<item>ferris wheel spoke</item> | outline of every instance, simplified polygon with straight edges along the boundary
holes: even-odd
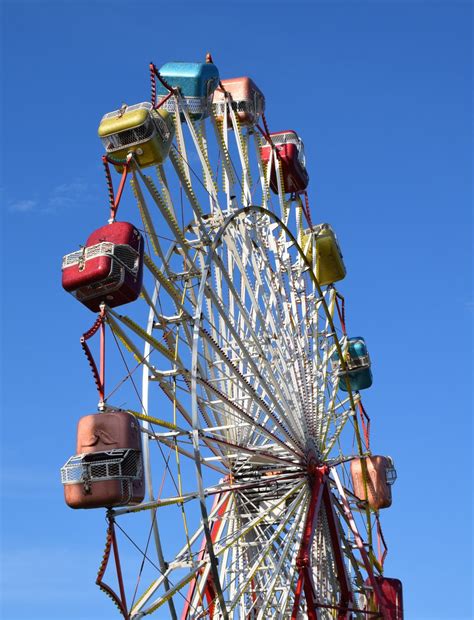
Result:
[[[281,168],[280,164],[279,159],[273,147],[272,150],[267,169],[267,186],[270,186],[270,181],[273,170],[274,167],[277,181],[277,192],[278,200],[280,208],[279,216],[282,222],[286,225],[286,218],[287,212],[284,191],[282,175],[281,174]]]
[[[257,432],[271,441],[275,442],[281,448],[286,452],[293,454],[295,456],[300,457],[302,453],[299,447],[290,445],[283,440],[275,433],[270,430],[265,426],[255,421],[255,418],[250,415],[221,392],[213,385],[203,380],[198,378],[198,383],[205,383],[208,389],[213,392],[226,405],[225,416],[232,415],[231,411],[238,420],[242,420],[247,423],[252,427],[257,429],[256,432]]]
[[[174,364],[178,366],[177,370],[187,384],[188,391],[190,391],[190,387],[187,370],[183,366],[177,353],[177,341],[172,337],[168,327],[169,317],[158,316],[159,321],[164,331],[170,353],[174,350],[173,359]],[[186,413],[186,409],[173,394],[170,387],[161,380],[160,385],[172,402],[176,402],[181,414],[183,415],[189,424],[191,424],[191,415]],[[188,328],[188,322],[184,313],[179,319],[178,324],[182,324],[185,337],[184,341],[179,335],[179,339],[186,348],[191,340],[191,334]],[[146,338],[147,345],[150,347],[155,344],[156,340],[151,340],[151,332],[154,325],[151,313],[147,333],[150,337]],[[157,314],[154,299],[149,305],[153,310],[156,317]],[[144,339],[144,334],[140,331],[134,328],[135,333]],[[206,419],[207,424],[210,425],[210,420]],[[133,329],[135,326],[128,323]],[[178,295],[174,295],[175,301],[177,296]],[[155,291],[155,299],[157,294]]]
[[[226,451],[219,442],[213,441],[213,437],[200,433],[200,437],[204,447],[210,451],[214,456],[209,458],[199,457],[199,461],[210,468],[223,473],[228,473],[217,466],[211,464],[211,460],[216,460],[227,461]],[[175,401],[181,414],[189,425],[192,426],[192,416],[187,410],[185,406],[176,399]],[[209,409],[207,401],[203,400],[197,404],[205,422],[210,425],[211,421],[206,412]],[[192,454],[181,447],[177,447],[178,451],[184,455],[193,458]],[[169,388],[162,387],[167,395],[171,398],[169,391]],[[191,433],[189,430],[189,442],[191,445]],[[166,440],[161,440],[165,443],[166,443]],[[197,457],[194,453],[194,459]],[[189,393],[190,389],[186,392]]]
[[[217,120],[214,111],[211,115],[211,120],[220,153],[225,175],[225,185],[224,190],[228,196],[233,186],[236,182],[235,174],[232,165],[227,142],[227,128]]]
[[[292,368],[292,373],[291,380],[302,388],[303,394],[306,386],[307,387],[304,383],[301,378],[303,371],[302,364],[298,364],[299,374],[295,374],[292,366],[289,367]],[[305,354],[304,350],[300,350],[296,356],[297,360],[300,360],[301,357],[305,358]],[[280,279],[280,286],[284,287],[283,283]],[[291,349],[291,345],[289,345],[286,350]],[[271,304],[267,304],[267,308],[271,307]],[[287,319],[292,319],[288,314]],[[306,398],[306,401],[309,402],[310,398]],[[276,287],[271,287],[271,291],[273,289]],[[278,294],[278,290],[277,288],[276,294]],[[278,304],[280,308],[282,304]],[[240,271],[243,271],[242,266]],[[289,320],[286,322],[290,323]],[[275,295],[275,292],[272,294]],[[291,340],[294,341],[294,338]],[[282,364],[279,365],[282,366]]]
[[[238,456],[244,454],[248,454],[259,459],[259,461],[263,461],[269,464],[273,464],[277,465],[279,463],[289,466],[294,467],[295,465],[294,461],[284,458],[276,453],[265,450],[266,446],[271,447],[271,445],[263,443],[250,447],[240,444],[235,444],[221,437],[214,436],[214,437],[207,433],[204,435],[201,431],[200,435],[203,440],[208,445],[214,442],[221,445],[234,450],[234,454]],[[229,458],[229,454],[227,454],[225,458]]]
[[[151,333],[155,326],[155,321],[160,321],[160,314],[156,306],[156,295],[155,299],[150,295],[144,286],[142,286],[141,295],[149,308],[149,319],[147,329],[147,333]],[[157,287],[157,283],[155,283],[155,291]]]
[[[205,131],[201,123],[199,134],[196,130],[194,122],[192,121],[186,108],[183,108],[183,112],[186,119],[186,123],[190,133],[204,173],[204,186],[209,196],[211,214],[215,211],[220,211],[220,208],[217,197],[217,190],[210,167],[206,146]]]
[[[191,418],[190,414],[187,413],[185,408],[176,397],[169,385],[161,380],[160,385],[172,402],[174,402],[177,407],[186,420],[190,424]],[[139,356],[138,350],[113,320],[109,316],[109,321],[113,330],[120,338],[124,342],[128,349],[134,353],[135,357]],[[156,350],[157,341],[147,336],[146,341],[148,345]],[[173,361],[176,364],[179,360],[176,355],[172,358],[170,358],[171,352],[168,352],[167,357]],[[123,322],[133,329],[134,325],[125,319]],[[187,456],[191,455],[181,448],[179,446],[177,449]],[[168,445],[171,445],[165,438],[161,438],[162,442]],[[151,372],[155,375],[157,371],[154,368],[150,367]],[[140,363],[147,363],[146,360],[137,358]],[[186,378],[186,371],[181,371],[182,376]],[[139,330],[139,335],[143,338],[143,330]],[[216,468],[210,464],[209,467]],[[162,348],[158,350],[162,353]],[[147,355],[149,355],[151,351],[148,351]],[[208,446],[213,450],[212,446]],[[188,393],[189,391],[189,384],[188,386]]]
[[[167,569],[161,572],[160,576],[149,585],[135,604],[131,612],[131,617],[138,613],[137,618],[142,616],[138,614],[148,615],[156,611],[172,597],[174,593],[178,593],[186,601],[186,596],[181,592],[191,581],[198,580],[202,581],[203,577],[209,569],[208,559],[203,546],[191,552],[192,547],[203,536],[204,530],[202,522],[193,534],[189,536],[186,543],[177,554],[174,562],[167,562]],[[217,495],[212,509],[209,513],[209,519],[211,523],[219,522],[229,511],[228,500],[232,498],[225,494],[221,496]],[[187,567],[192,569],[186,575],[176,582],[170,580],[174,572]],[[145,607],[156,593],[164,584],[167,579],[169,584],[168,590],[147,607]],[[219,527],[217,533],[216,540],[220,539],[225,528]],[[195,600],[190,603],[193,609],[198,608]],[[201,602],[203,597],[198,597]]]
[[[137,171],[133,170],[133,180],[137,189],[139,186],[137,176],[137,172],[148,191],[154,202],[168,226],[180,248],[183,252],[186,258],[189,258],[187,245],[185,237],[176,218],[173,206],[168,192],[166,190],[164,196],[162,195],[149,175],[144,175],[139,168]],[[147,228],[152,229],[150,213],[145,201],[142,193],[139,193],[139,205],[143,211]],[[166,186],[162,180],[162,187],[166,188]],[[157,236],[155,231],[154,236]]]
[[[170,584],[170,587],[163,596],[157,598],[147,607],[143,609],[143,601],[140,599],[132,612],[131,619],[133,620],[134,615],[138,618],[155,612],[166,603],[176,594],[180,593],[183,598],[186,598],[182,591],[196,576],[199,571],[206,566],[206,562],[203,560],[193,570],[188,573],[173,585]],[[156,583],[154,589],[155,592],[162,584],[165,578],[164,576],[161,576],[159,582]],[[169,578],[169,573],[165,576]],[[141,615],[136,616],[137,612]]]
[[[291,443],[294,449],[300,451],[300,446],[294,440],[261,396],[256,392],[252,386],[229,359],[205,328],[201,327],[199,331],[202,337],[207,341],[210,346],[218,355],[221,360],[238,379],[239,385],[243,388],[254,398],[254,402],[258,403],[260,409],[268,415],[284,437]],[[266,388],[268,397],[270,390],[267,383]],[[271,397],[272,404],[275,404],[275,397]],[[209,385],[210,389],[214,390],[218,389]]]
[[[263,208],[273,210],[273,208],[268,204],[271,200],[270,195],[270,191],[267,182],[263,165],[261,158],[259,144],[258,140],[258,136],[254,132],[254,144],[255,150],[257,154],[257,161],[259,176],[260,185],[262,192],[261,200],[261,204]],[[253,199],[252,202],[256,202]]]
[[[144,502],[138,505],[111,509],[111,514],[115,517],[122,515],[141,512],[143,511],[162,508],[167,508],[174,505],[183,505],[199,498],[199,491],[194,491],[175,496],[164,497],[148,502]],[[249,487],[258,488],[256,485],[232,483],[223,482],[223,483],[210,487],[205,488],[203,492],[206,497],[231,493],[236,493]],[[295,476],[279,477],[278,481],[288,482],[296,478]],[[265,485],[271,484],[277,480],[269,480]]]
[[[240,352],[240,353],[248,351],[248,354],[244,357],[255,374],[254,381],[260,383],[266,394],[273,403],[274,408],[278,410],[280,419],[284,419],[285,415],[278,399],[272,394],[276,390],[281,396],[281,384],[276,380],[275,376],[269,376],[269,380],[272,381],[273,391],[263,375],[264,370],[269,368],[268,362],[262,360],[266,359],[265,354],[262,350],[260,345],[255,347],[262,352],[257,356],[249,351],[245,342],[238,334],[235,328],[228,320],[228,318],[222,308],[218,308],[223,319],[226,322]],[[251,342],[253,347],[258,340],[258,337],[253,332]],[[292,409],[284,398],[282,398],[284,405],[286,402],[286,411],[291,411]],[[265,369],[260,370],[258,364],[264,364]],[[258,362],[254,361],[253,357],[258,357]]]
[[[327,458],[337,441],[338,441],[345,426],[350,420],[354,426],[358,423],[355,419],[355,410],[353,407],[357,401],[351,396],[341,401],[337,398],[337,389],[333,391],[333,395],[330,401],[330,405],[322,418],[321,429],[322,444],[324,447],[324,457]],[[336,399],[339,400],[336,404]]]
[[[266,594],[258,610],[257,620],[265,620],[270,607],[273,607],[273,611],[277,610],[280,601],[275,597],[275,590],[279,584],[281,591],[287,589],[292,580],[290,575],[284,565],[289,564],[293,572],[294,570],[298,548],[293,542],[299,538],[299,534],[301,530],[304,516],[304,507],[309,494],[305,488],[303,497],[297,499],[299,504],[291,529],[288,532],[285,542],[280,554],[278,563],[269,579],[264,588]]]
[[[224,544],[215,546],[215,553],[217,557],[223,553],[225,549],[234,545],[243,537],[257,525],[260,523],[278,507],[294,494],[298,492],[305,483],[302,482],[297,484],[282,496],[266,507],[264,507],[260,513],[241,528],[237,532],[230,541],[228,541]]]
[[[212,406],[211,406],[213,394],[206,383],[202,383],[205,393],[205,397],[199,399],[199,408],[208,427],[212,426],[212,422],[206,412],[209,411],[214,419],[216,425],[221,426],[225,423],[220,414],[220,410]],[[206,343],[204,350],[203,360],[197,359],[197,367],[199,375],[200,376],[206,373],[204,369],[206,367],[211,369],[211,381],[217,378],[214,369],[214,362],[210,357],[209,352],[209,348]],[[192,337],[190,330],[186,330],[186,339],[188,343]],[[187,386],[191,392],[191,389],[188,373],[185,374],[186,378]],[[189,416],[187,421],[191,424]]]
[[[248,566],[244,580],[240,583],[239,588],[232,600],[229,601],[229,612],[234,609],[243,595],[248,590],[258,571],[266,561],[270,551],[276,552],[275,545],[280,536],[287,526],[289,522],[298,511],[299,503],[294,499],[292,505],[280,521],[278,525],[270,537],[261,542],[257,551],[258,556],[252,565]],[[272,572],[275,567],[271,566]],[[297,496],[301,497],[302,493]]]
[[[112,319],[109,312],[107,318],[107,322],[114,336],[121,341],[127,350],[131,352],[136,362],[140,365],[142,365],[147,368],[150,373],[154,375],[156,371],[149,361],[149,354],[143,354],[122,329],[117,322]],[[127,374],[127,379],[129,378],[129,374]]]
[[[125,325],[144,341],[149,343],[156,351],[173,363],[177,362],[174,355],[170,350],[149,334],[134,321],[125,315],[121,315],[109,308],[109,314]]]
[[[185,177],[185,183],[189,185],[192,189],[191,176],[188,155],[187,157],[185,138],[184,140],[183,126],[181,120],[181,116],[182,100],[176,92],[173,97],[175,109],[173,117],[175,129],[175,133],[177,146],[176,150],[182,161],[179,165],[181,171]],[[170,154],[173,150],[171,148]]]
[[[269,574],[274,574],[276,564],[269,552],[279,553],[282,544],[280,538],[284,529],[289,523],[294,512],[303,510],[300,491],[288,507],[283,526],[276,528],[268,524],[263,529],[261,524],[257,525],[245,534],[245,538],[238,543],[227,548],[224,555],[226,559],[221,565],[221,581],[224,585],[223,591],[227,596],[229,611],[239,603],[243,604],[245,599],[250,595],[253,601],[248,610],[252,609],[260,598]],[[249,504],[245,495],[241,495],[241,499],[235,503],[240,505],[241,509],[235,513],[235,517],[230,523],[239,523],[246,517],[251,518],[252,514],[248,508]],[[229,549],[232,549],[231,556],[227,555]],[[286,535],[293,530],[289,529],[285,531]],[[266,566],[261,566],[264,559]],[[249,577],[249,573],[252,569],[253,574]]]
[[[250,175],[250,171],[248,155],[248,145],[245,140],[236,114],[230,101],[227,99],[225,114],[229,114],[234,134],[242,171],[242,201],[245,206],[250,205],[251,201],[251,197],[250,190],[252,183]]]
[[[329,456],[334,446],[338,440],[347,422],[353,414],[351,410],[345,410],[338,418],[334,419],[334,425],[335,425],[333,433],[329,441],[325,440],[325,449],[323,454],[323,458],[327,459]]]
[[[346,557],[348,566],[349,564],[357,577],[352,581],[356,583],[363,583],[363,578],[360,569],[361,562],[358,562],[353,550],[359,550],[352,530],[349,522],[344,512],[344,507],[340,502],[338,498],[335,494],[332,494],[332,502],[336,512],[338,513],[342,520],[337,520],[338,531],[341,543],[342,551]],[[347,526],[347,535],[343,528],[344,522]]]
[[[252,258],[253,276],[255,280],[255,291],[251,285],[246,270],[244,266],[245,258],[242,258],[231,238],[227,244],[234,256],[235,265],[238,269],[245,285],[245,290],[249,295],[249,299],[252,309],[255,314],[255,318],[250,317],[246,308],[243,307],[242,300],[242,294],[238,295],[233,285],[229,274],[225,269],[219,256],[216,257],[217,263],[221,266],[229,291],[235,298],[241,312],[241,317],[245,319],[251,333],[256,329],[256,319],[258,318],[262,332],[268,333],[267,326],[269,323],[273,329],[275,335],[278,331],[268,305],[261,310],[260,304],[257,298],[259,292],[264,293],[259,287],[263,284],[260,279],[259,270],[254,261],[253,252],[253,244],[247,243],[246,251],[243,256]],[[258,344],[260,340],[254,332],[252,335]],[[263,349],[259,352],[264,355]],[[273,375],[275,370],[271,369]],[[265,317],[261,311],[265,312]]]
[[[264,388],[267,395],[273,403],[275,407],[279,412],[281,420],[286,416],[284,412],[293,410],[286,398],[291,398],[289,394],[283,394],[283,382],[278,380],[275,376],[267,357],[266,353],[261,346],[259,339],[251,324],[251,319],[243,306],[239,296],[232,284],[228,281],[229,288],[232,292],[241,312],[240,315],[249,330],[252,344],[258,353],[259,357],[259,362],[265,367],[261,371],[240,335],[230,320],[222,304],[218,301],[217,297],[211,293],[216,309],[229,330],[241,352],[249,351],[246,359],[248,364],[254,372],[259,382]],[[263,375],[264,371],[268,377],[274,390],[270,388],[269,384]],[[275,391],[278,396],[278,399],[272,395]]]
[[[175,208],[173,202],[167,175],[165,168],[163,164],[158,164],[155,168],[156,173],[159,184],[161,186],[163,197],[165,210],[170,212],[173,219],[177,222],[177,217]],[[184,233],[184,222],[181,222],[180,230]]]
[[[268,293],[273,303],[278,311],[280,330],[283,328],[285,335],[285,345],[289,347],[289,351],[293,351],[296,345],[294,335],[296,329],[301,329],[295,323],[290,307],[286,300],[290,297],[291,292],[288,288],[287,279],[293,277],[291,267],[288,270],[288,262],[283,262],[278,258],[279,250],[276,244],[268,244],[266,248],[263,241],[262,231],[256,233],[256,242],[258,245],[263,264],[267,269],[265,270],[266,276],[271,278],[267,282]],[[274,256],[273,262],[270,257],[271,252]]]
[[[149,432],[151,438],[161,442],[164,445],[175,450],[180,454],[194,461],[195,456],[193,452],[187,450],[176,442],[169,440],[164,437],[157,436],[156,434]],[[205,458],[201,456],[200,459],[201,464],[223,475],[227,474],[228,471],[211,462],[209,458]],[[221,460],[225,460],[225,457],[217,454],[217,452],[214,452],[215,456],[214,459]],[[207,448],[212,449],[209,441],[205,442]]]
[[[261,186],[266,188],[267,202],[267,207],[270,211],[276,215],[279,215],[276,208],[274,204],[274,196],[270,190],[271,184],[271,179],[273,171],[274,165],[273,161],[273,157],[270,157],[268,164],[264,165],[262,161],[262,170],[264,178]],[[278,194],[278,204],[280,199]],[[261,161],[261,154],[260,159]]]
[[[225,532],[232,528],[232,520],[229,520],[228,516],[233,509],[234,497],[232,494],[226,493],[221,496],[216,496],[216,500],[210,516],[218,514],[218,520],[214,520],[212,528],[212,537],[214,541],[222,540],[225,536]],[[206,567],[200,574],[194,585],[193,591],[188,595],[188,599],[196,610],[200,609],[210,613],[210,609],[204,610],[205,592],[210,579],[212,579],[210,563]],[[206,551],[205,544],[200,549],[200,557],[205,557]],[[222,583],[221,578],[218,583]]]
[[[175,152],[172,147],[169,154],[170,160],[181,183],[184,191],[191,207],[194,213],[194,221],[197,226],[202,225],[204,213],[194,191],[190,178],[188,178],[188,168],[186,159],[178,150]],[[182,163],[182,159],[186,162],[186,166]]]
[[[137,180],[137,175],[134,168],[132,172],[131,186],[137,203],[145,231],[146,231],[152,247],[155,253],[161,260],[165,265],[166,263],[165,254],[161,247],[160,240],[156,230],[152,219],[144,196],[140,185]]]
[[[215,414],[214,417],[217,422],[218,426],[222,427],[222,412],[221,401],[212,401],[212,395],[220,395],[220,392],[206,382],[199,380],[200,383],[204,386],[207,396],[199,399],[200,407],[208,427],[212,426],[208,417],[205,412],[205,409],[209,410]],[[188,424],[191,424],[191,414],[187,412],[186,408],[177,398],[170,385],[162,381],[161,380],[160,385],[172,402],[175,402],[176,405]],[[189,382],[186,381],[187,373],[182,371],[180,372],[185,380],[186,384],[184,391],[187,395],[190,392]],[[228,415],[228,412],[225,412],[224,422]]]
[[[155,264],[148,254],[144,253],[144,264],[147,268],[159,286],[169,294],[177,308],[181,309],[185,316],[188,314],[183,306],[183,292],[174,285],[172,283],[171,279],[164,274]]]
[[[276,342],[276,351],[278,358],[277,364],[281,368],[287,368],[290,361],[289,367],[292,374],[291,380],[300,387],[299,394],[305,394],[305,398],[300,398],[300,406],[304,412],[306,403],[312,402],[308,396],[306,383],[303,378],[305,374],[303,367],[308,365],[308,361],[304,347],[296,351],[294,348],[294,338],[290,338],[285,329],[279,331],[276,327],[274,317],[270,310],[272,303],[269,296],[262,289],[262,298],[267,310],[267,320],[272,326],[273,333],[275,334],[274,339]],[[297,369],[294,369],[291,363],[292,359],[297,359]],[[278,308],[282,304],[277,304]],[[255,269],[257,272],[257,265]]]

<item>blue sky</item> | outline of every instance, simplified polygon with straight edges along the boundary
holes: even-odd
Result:
[[[378,453],[393,455],[399,474],[392,507],[382,515],[389,548],[386,574],[404,581],[407,620],[466,620],[474,617],[469,593],[472,576],[472,224],[471,207],[472,127],[472,8],[470,2],[261,2],[248,3],[42,2],[18,0],[2,4],[3,125],[2,200],[2,377],[2,591],[4,620],[94,620],[117,617],[113,607],[93,584],[104,541],[103,516],[96,513],[76,514],[64,507],[58,469],[73,450],[76,419],[94,409],[96,398],[77,340],[92,316],[63,292],[60,285],[60,260],[104,220],[106,194],[100,162],[101,146],[96,134],[99,117],[123,103],[148,99],[148,61],[161,65],[170,59],[201,60],[210,49],[223,77],[250,74],[267,96],[267,118],[272,129],[296,128],[306,142],[313,220],[332,223],[343,247],[349,277],[340,286],[347,299],[349,330],[366,338],[374,364],[374,387],[363,396],[373,424],[373,445]]]

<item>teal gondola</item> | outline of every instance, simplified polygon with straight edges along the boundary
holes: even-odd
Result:
[[[371,368],[371,363],[366,344],[364,338],[360,337],[353,337],[348,340],[347,356],[346,359],[347,371],[343,370],[339,362],[336,363],[339,365],[338,375],[340,379],[339,386],[342,391],[347,391],[346,372],[349,380],[350,386],[352,391],[359,391],[371,387],[373,380]]]
[[[212,62],[201,63],[185,62],[168,62],[161,67],[159,72],[164,81],[171,87],[179,90],[192,120],[199,120],[209,116],[211,109],[213,94],[219,83],[219,70]],[[158,104],[170,93],[162,83],[158,82],[156,86],[157,100]],[[175,99],[171,97],[163,103],[164,109],[171,113],[175,113]]]

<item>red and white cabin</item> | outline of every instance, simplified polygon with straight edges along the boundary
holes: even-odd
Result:
[[[131,224],[126,222],[113,222],[94,231],[89,237],[84,247],[80,250],[64,256],[62,266],[62,285],[65,290],[71,293],[92,311],[98,312],[102,301],[111,308],[137,300],[141,290],[143,271],[143,238],[139,231]]]
[[[273,144],[271,144],[263,138],[264,141],[260,149],[262,160],[265,164],[269,164],[272,154],[272,145],[276,148],[279,157],[285,193],[299,193],[305,191],[309,182],[309,177],[306,167],[303,142],[296,132],[291,130],[268,134]],[[270,187],[274,193],[278,193],[278,185],[275,164],[273,161],[272,166],[270,180]]]

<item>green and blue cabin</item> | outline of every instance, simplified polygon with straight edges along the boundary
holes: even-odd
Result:
[[[349,382],[352,391],[359,391],[371,387],[373,380],[371,368],[371,363],[367,348],[365,341],[362,337],[353,337],[348,340],[348,347],[347,351],[348,355],[347,364],[347,375]],[[339,386],[343,391],[347,391],[346,372],[341,370],[339,374],[340,379]]]

